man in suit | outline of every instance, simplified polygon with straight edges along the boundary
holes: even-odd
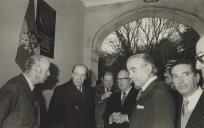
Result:
[[[107,122],[108,126],[108,128],[128,128],[129,124],[129,119],[132,113],[136,106],[136,97],[138,92],[134,87],[133,88],[129,79],[129,74],[127,70],[125,69],[121,69],[123,70],[120,70],[117,76],[118,88],[119,86],[120,90],[121,91],[113,93],[107,101],[106,108],[103,117],[104,117],[104,121]]]
[[[178,91],[182,96],[183,99],[180,105],[177,124],[178,128],[203,128],[204,126],[204,109],[203,111],[204,105],[204,96],[203,91],[200,86],[196,85],[199,81],[200,76],[196,70],[194,64],[193,66],[192,62],[186,61],[179,61],[172,67],[171,71],[172,79],[175,86]]]
[[[130,122],[129,127],[132,128],[174,128],[175,126],[175,105],[174,100],[167,85],[162,81],[158,79],[156,75],[157,71],[155,64],[153,60],[148,54],[142,53],[141,54],[137,54],[130,57],[127,61],[127,68],[130,74],[130,78],[133,82],[137,88],[140,88],[140,90],[137,97],[137,106],[134,111],[130,119]]]
[[[3,128],[38,128],[39,126],[39,118],[40,114],[39,111],[38,104],[33,93],[34,88],[36,84],[44,82],[50,74],[49,69],[50,63],[45,57],[39,56],[33,55],[35,56],[32,56],[26,61],[24,70],[21,74],[13,78],[6,83],[0,90],[0,127]]]
[[[88,71],[87,67],[83,64],[76,64],[73,68],[72,75],[72,79],[70,80],[66,83],[55,88],[53,95],[51,99],[48,111],[49,125],[52,128],[93,128],[94,126],[94,97],[94,90],[92,90],[91,86],[87,85],[85,81],[87,77],[87,71]]]
[[[102,83],[95,86],[95,105],[96,103],[95,110],[95,114],[96,128],[104,128],[103,114],[105,110],[106,102],[107,100],[114,91],[115,91],[114,80],[112,72],[108,71],[106,71],[101,79]]]
[[[197,43],[196,46],[196,61],[197,59],[196,63],[196,67],[199,71],[200,69],[202,73],[202,77],[204,77],[204,36],[200,37],[200,38]]]

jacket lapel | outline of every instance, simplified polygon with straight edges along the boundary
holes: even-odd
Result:
[[[74,83],[72,79],[70,84],[72,88],[74,94],[79,101],[84,99],[84,97],[82,93],[83,92],[80,92]],[[84,92],[83,88],[82,89]]]
[[[145,99],[147,97],[157,84],[156,84],[158,80],[157,78],[156,80],[152,81],[142,94],[140,100],[137,102],[143,102]]]
[[[23,89],[24,89],[26,94],[27,94],[28,98],[31,99],[32,102],[33,100],[33,104],[35,99],[33,94],[26,79],[23,75],[24,74],[20,74],[19,77],[21,80],[22,85],[21,83],[21,85]]]
[[[178,117],[176,123],[177,128],[181,128],[181,111],[182,107],[182,103],[183,102],[179,103],[178,112],[178,116],[177,114]]]
[[[193,125],[194,122],[199,120],[199,119],[204,113],[203,109],[204,107],[204,92],[203,92],[197,104],[190,117],[186,126],[186,128],[191,127],[189,126]]]
[[[128,102],[129,104],[129,101],[133,94],[133,87],[132,87],[127,96],[124,102],[124,106],[123,104],[124,107]]]

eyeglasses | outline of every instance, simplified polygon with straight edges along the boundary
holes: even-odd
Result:
[[[125,80],[129,80],[129,78],[117,78],[117,81]]]
[[[194,57],[201,63],[204,64],[204,52],[203,52],[199,54]]]

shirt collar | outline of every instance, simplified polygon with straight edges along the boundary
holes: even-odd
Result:
[[[126,92],[126,97],[130,91],[132,87],[131,87],[127,90],[126,90],[125,94]],[[121,94],[122,96],[122,92],[121,90]]]
[[[26,74],[23,73],[24,76],[27,81],[29,86],[32,92],[34,90],[34,86],[32,82],[26,75]]]
[[[145,90],[150,84],[150,83],[156,79],[157,79],[157,76],[155,75],[151,77],[144,85],[144,86],[141,87],[142,91],[146,91]]]
[[[108,88],[105,88],[105,92],[110,91],[111,91],[111,88],[107,89]]]
[[[199,86],[198,88],[192,95],[187,98],[188,102],[189,102],[188,107],[189,110],[193,110],[195,107],[199,99],[203,92],[203,89]]]

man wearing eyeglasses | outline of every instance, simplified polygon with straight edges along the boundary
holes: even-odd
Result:
[[[120,90],[121,91],[113,93],[107,101],[106,108],[103,117],[104,117],[104,121],[107,122],[108,126],[108,128],[128,128],[129,124],[129,118],[131,115],[133,111],[136,106],[136,97],[138,93],[138,92],[133,86],[132,88],[131,82],[129,78],[129,74],[127,70],[125,69],[123,69],[119,71],[117,78],[118,88],[119,86]]]
[[[196,61],[197,59],[196,63],[196,67],[199,71],[200,69],[202,73],[202,77],[204,77],[204,35],[202,38],[201,36],[196,45]]]

